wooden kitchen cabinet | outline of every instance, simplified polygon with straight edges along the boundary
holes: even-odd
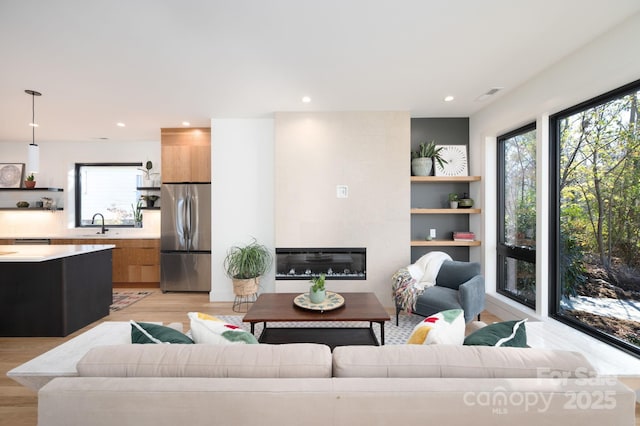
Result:
[[[162,183],[195,182],[211,182],[211,128],[162,128],[161,133],[161,157]]]
[[[135,287],[158,288],[160,280],[160,239],[117,239],[97,238],[95,239],[52,239],[50,244],[112,244],[116,246],[112,251],[112,274],[114,287]]]

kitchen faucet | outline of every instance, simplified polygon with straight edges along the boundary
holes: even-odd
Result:
[[[100,216],[102,218],[102,222],[100,234],[104,234],[109,230],[105,228],[104,216],[100,213],[97,213],[93,215],[91,224],[92,223],[94,225],[96,216]]]

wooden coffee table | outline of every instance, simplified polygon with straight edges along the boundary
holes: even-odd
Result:
[[[253,334],[257,323],[264,323],[264,328],[258,340],[262,343],[280,344],[285,343],[323,343],[331,347],[347,345],[384,345],[384,323],[390,320],[389,314],[380,303],[374,293],[339,293],[345,300],[344,305],[334,310],[322,311],[315,311],[302,308],[294,305],[294,298],[301,293],[266,293],[260,295],[244,317],[242,322],[249,322]],[[353,322],[356,321],[369,322],[369,327],[267,327],[267,323],[280,322]],[[373,328],[373,323],[378,323],[380,327],[380,343],[376,338]]]

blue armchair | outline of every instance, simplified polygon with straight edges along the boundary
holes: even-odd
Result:
[[[412,313],[426,317],[444,310],[455,309],[463,309],[466,324],[470,322],[476,317],[480,320],[480,313],[485,309],[485,286],[484,279],[480,272],[480,264],[475,262],[447,261],[443,262],[436,278],[436,285],[425,289],[423,293],[417,297],[415,308]],[[396,324],[398,324],[398,318],[401,307],[396,302]]]

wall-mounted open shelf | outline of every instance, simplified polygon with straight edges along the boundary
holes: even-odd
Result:
[[[466,247],[480,246],[482,242],[477,240],[475,241],[465,241],[443,240],[434,240],[426,241],[428,240],[421,241],[411,241],[411,247],[417,247],[434,246],[432,247],[441,246],[468,246]]]
[[[25,208],[13,207],[0,207],[0,210],[3,211],[15,210],[16,211],[61,211],[64,209],[62,208],[48,209],[40,207],[29,207]]]
[[[34,188],[0,188],[0,191],[30,191],[28,192],[39,191],[60,192],[64,191],[63,190],[62,188],[48,187],[36,187]]]
[[[447,208],[410,208],[410,215],[460,215],[481,214],[483,209],[477,208],[459,208],[455,209]],[[481,180],[481,176],[411,176],[411,182],[416,184],[421,183],[462,183],[477,182]],[[481,241],[465,241],[441,240],[412,240],[410,244],[413,247],[442,247],[446,246],[453,247],[475,247],[481,245]]]
[[[450,209],[444,208],[412,208],[410,211],[411,214],[480,214],[482,209],[472,208],[460,208],[454,209],[448,208]]]
[[[480,176],[411,176],[411,182],[473,182],[482,180]]]

